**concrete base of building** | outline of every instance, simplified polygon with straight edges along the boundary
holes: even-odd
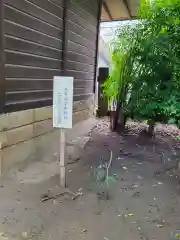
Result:
[[[31,161],[37,161],[42,159],[57,151],[59,144],[59,131],[54,129],[53,130],[52,117],[53,112],[51,106],[37,109],[33,109],[0,115],[0,171],[1,175],[6,173],[10,169],[14,166],[27,164]],[[93,115],[93,96],[88,99],[83,101],[76,102],[74,103],[73,124],[75,124],[79,122],[92,117]],[[67,130],[67,135],[70,131],[72,130]]]

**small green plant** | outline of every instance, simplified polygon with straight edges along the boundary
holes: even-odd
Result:
[[[115,177],[111,175],[110,177],[109,172],[112,163],[113,155],[112,151],[110,151],[110,157],[109,161],[105,162],[105,163],[100,165],[96,173],[96,183],[97,183],[100,190],[98,193],[99,197],[107,200],[110,198],[109,189],[111,185],[112,184],[116,182],[116,178]]]
[[[173,136],[174,139],[180,141],[180,135],[176,135],[178,136]]]
[[[106,174],[105,182],[106,188],[106,199],[109,199],[109,184],[113,182],[114,180],[115,179],[111,176],[109,176],[109,169],[111,165],[112,161],[112,157],[113,157],[112,151],[110,151],[110,158],[109,163],[107,163],[105,164]]]

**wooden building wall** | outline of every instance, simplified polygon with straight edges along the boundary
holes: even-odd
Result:
[[[100,8],[100,1],[94,0],[1,0],[0,5],[0,100],[0,112],[9,112],[52,105],[53,76],[63,74],[75,77],[74,86],[74,101],[84,100],[92,95],[95,73],[97,57],[96,51]]]
[[[75,96],[75,100],[82,100],[88,97],[92,94],[94,81],[95,71],[96,48],[97,32],[97,27],[98,19],[97,21],[98,11],[98,5],[96,0],[83,1],[81,0],[71,0],[69,5],[68,18],[68,41],[67,67],[66,65],[67,74],[74,76],[75,80],[74,92]]]

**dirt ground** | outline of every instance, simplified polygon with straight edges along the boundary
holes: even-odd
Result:
[[[180,146],[178,140],[171,136],[178,133],[173,133],[173,127],[158,125],[156,139],[150,139],[141,131],[145,127],[143,124],[131,123],[123,136],[109,131],[109,123],[105,120],[100,120],[99,124],[94,128],[90,140],[86,145],[81,155],[77,162],[68,166],[68,187],[73,193],[78,193],[74,201],[72,195],[68,193],[56,196],[64,191],[58,187],[59,176],[55,175],[50,179],[39,183],[35,182],[27,182],[21,179],[10,175],[1,180],[0,191],[0,240],[11,239],[19,240],[28,239],[49,240],[122,240],[148,240],[155,239],[159,240],[180,239],[180,188],[179,181],[177,177],[178,171],[171,169],[175,166],[178,159]],[[113,159],[109,174],[109,200],[104,199],[105,186],[103,164],[110,159],[110,150],[113,154]],[[42,200],[49,196],[57,197],[43,202]]]

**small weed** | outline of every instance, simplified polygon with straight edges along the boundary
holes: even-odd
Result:
[[[112,184],[116,182],[116,179],[114,175],[112,176],[109,175],[109,171],[112,163],[113,154],[111,150],[110,153],[110,158],[108,162],[106,162],[98,167],[98,171],[96,173],[96,182],[98,186],[99,186],[101,190],[98,194],[99,197],[100,195],[100,198],[108,200],[109,198],[109,189],[111,185]]]
[[[177,135],[172,137],[174,138],[172,139],[180,141],[180,135]]]

